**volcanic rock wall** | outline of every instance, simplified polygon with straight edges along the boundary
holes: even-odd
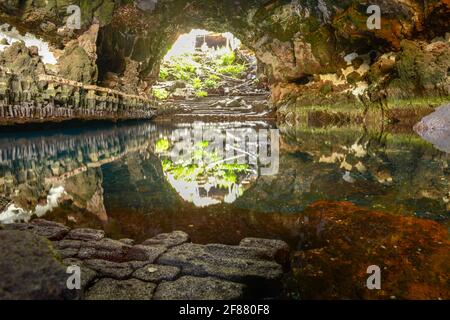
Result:
[[[419,0],[373,0],[369,1],[355,0],[168,0],[141,0],[135,1],[101,0],[97,1],[75,0],[46,2],[38,1],[3,1],[0,5],[0,19],[21,30],[33,32],[64,52],[59,61],[61,66],[71,67],[69,62],[75,63],[77,67],[62,70],[65,78],[92,84],[98,80],[99,84],[130,93],[148,94],[152,84],[158,76],[160,63],[165,54],[180,34],[199,28],[220,32],[231,32],[256,53],[261,78],[271,83],[274,101],[280,103],[287,100],[300,105],[329,104],[362,102],[379,102],[386,98],[395,99],[430,96],[450,96],[448,69],[450,65],[449,51],[450,7],[448,0],[433,0],[424,2]],[[70,3],[81,7],[81,30],[70,30],[65,27],[68,16],[66,9]],[[371,4],[380,7],[380,27],[369,28],[367,22],[370,16],[367,10]],[[79,72],[86,67],[89,72]]]
[[[71,120],[108,120],[149,119],[156,115],[152,108],[153,102],[144,96],[129,94],[91,84],[87,81],[82,82],[71,80],[71,74],[75,75],[75,79],[85,80],[90,78],[84,66],[77,68],[77,61],[73,55],[67,54],[63,55],[63,62],[69,60],[60,75],[51,75],[52,71],[44,65],[38,53],[37,47],[26,47],[23,42],[16,42],[0,53],[0,125],[9,125],[34,122]],[[84,51],[80,47],[75,46],[76,50]]]

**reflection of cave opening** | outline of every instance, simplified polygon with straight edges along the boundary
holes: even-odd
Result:
[[[257,60],[254,53],[243,45],[232,33],[214,33],[206,30],[194,29],[190,33],[181,35],[164,57],[160,68],[159,81],[153,88],[153,94],[157,100],[173,99],[178,100],[193,98],[204,98],[209,96],[237,95],[243,90],[257,90],[258,86],[257,73]]]
[[[211,125],[198,123],[188,127],[184,126],[172,131],[170,135],[163,135],[155,144],[154,150],[161,161],[164,174],[168,182],[181,197],[185,201],[192,203],[199,208],[224,203],[232,204],[247,191],[260,175],[277,175],[277,166],[278,146],[277,137],[271,130],[255,128],[244,128],[232,123],[218,123]]]

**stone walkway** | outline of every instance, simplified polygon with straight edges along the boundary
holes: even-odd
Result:
[[[216,244],[204,245],[190,243],[188,234],[180,231],[159,235],[136,245],[133,240],[125,239],[118,241],[106,238],[103,231],[88,229],[71,229],[61,224],[44,220],[35,220],[28,224],[15,224],[4,226],[0,233],[1,250],[0,255],[0,273],[9,275],[0,284],[0,297],[24,297],[36,298],[36,293],[21,282],[23,275],[35,271],[35,263],[52,265],[52,268],[44,268],[44,274],[36,274],[42,284],[49,286],[47,297],[44,289],[38,292],[38,297],[45,298],[112,300],[123,299],[142,300],[159,299],[164,300],[181,299],[192,300],[207,299],[219,300],[242,299],[265,299],[278,297],[281,291],[281,279],[289,259],[289,247],[284,241],[250,238],[243,239],[238,246],[233,246]],[[45,237],[53,244],[46,243],[52,253],[52,247],[57,250],[60,270],[55,266],[54,257],[48,257],[46,263],[27,258],[27,249],[35,253],[41,249]],[[70,291],[65,288],[65,283],[70,274],[65,273],[67,266],[79,266],[81,270],[81,291]],[[35,237],[21,244],[16,241],[27,237]],[[57,283],[46,283],[49,278],[58,279]],[[41,260],[49,253],[38,254]],[[40,244],[39,248],[32,248],[35,242]],[[21,263],[19,269],[11,265]],[[62,288],[55,291],[59,284]]]

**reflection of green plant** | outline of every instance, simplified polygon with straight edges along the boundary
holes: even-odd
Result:
[[[168,98],[170,94],[166,89],[162,88],[154,88],[153,91],[153,95],[156,99],[161,100],[166,100]]]
[[[200,141],[194,147],[191,157],[180,163],[174,164],[170,159],[162,159],[162,166],[164,171],[173,175],[175,179],[189,182],[202,180],[203,181],[209,180],[212,178],[216,185],[222,188],[228,188],[238,183],[240,175],[246,175],[249,171],[249,164],[244,164],[226,163],[220,162],[219,156],[214,152],[209,151],[208,149],[210,145],[208,141]],[[157,142],[156,150],[160,149],[166,151],[170,148],[168,139],[162,139]]]
[[[158,153],[162,153],[170,149],[170,143],[168,139],[166,138],[164,138],[157,141],[155,147],[155,152]]]

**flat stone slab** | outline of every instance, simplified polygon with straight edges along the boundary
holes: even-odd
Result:
[[[164,282],[159,285],[154,295],[154,300],[238,300],[244,298],[244,291],[246,287],[245,285],[228,281],[219,280],[210,277],[202,278],[189,276],[185,276],[173,282]]]
[[[180,245],[182,244],[190,241],[190,238],[188,234],[184,232],[180,231],[173,231],[175,232],[161,234],[154,237],[143,242],[142,245],[162,245],[169,248]]]
[[[132,247],[128,250],[128,251],[125,257],[126,260],[129,261],[133,260],[134,261],[146,261],[150,263],[152,263],[162,254],[167,251],[167,247],[160,245],[151,246],[145,245],[137,245]]]
[[[119,281],[114,279],[105,278],[100,280],[90,288],[86,294],[86,299],[89,300],[151,300],[156,287],[155,284],[134,279],[124,280]]]
[[[240,242],[239,246],[243,247],[258,248],[266,251],[267,255],[269,256],[271,260],[275,260],[278,264],[284,265],[288,264],[289,260],[290,253],[290,249],[287,243],[283,241],[279,240],[275,240],[256,238],[245,238]]]
[[[69,233],[70,229],[64,225],[59,223],[53,222],[48,221],[40,219],[36,219],[31,222],[33,226],[32,232],[38,235],[46,238],[53,241],[62,239]]]
[[[143,281],[151,282],[155,283],[159,283],[163,281],[173,281],[178,277],[180,273],[180,269],[176,267],[151,264],[137,270],[133,273],[133,277]]]
[[[77,256],[81,259],[100,259],[117,262],[121,262],[127,260],[126,257],[131,247],[119,241],[104,238],[106,239],[96,240],[98,241],[92,241],[82,242]]]
[[[102,276],[111,278],[121,280],[129,278],[134,271],[129,263],[120,263],[112,262],[104,260],[95,259],[93,260],[88,260],[84,261],[84,265],[93,270],[97,272]]]
[[[10,230],[28,231],[39,236],[46,238],[52,241],[62,240],[69,232],[69,228],[61,224],[38,219],[33,221],[32,223],[17,223],[11,224],[4,226],[5,229]]]
[[[177,266],[181,269],[183,275],[190,275],[202,277],[210,276],[237,282],[250,282],[256,280],[265,280],[274,281],[278,280],[282,277],[283,271],[281,265],[272,261],[262,260],[264,254],[261,250],[234,246],[216,245],[207,245],[207,246],[190,243],[175,247],[169,250],[158,259],[158,264]]]
[[[74,229],[70,231],[66,237],[66,239],[78,240],[82,240],[89,241],[89,240],[98,241],[104,238],[106,233],[102,230],[86,229]]]

